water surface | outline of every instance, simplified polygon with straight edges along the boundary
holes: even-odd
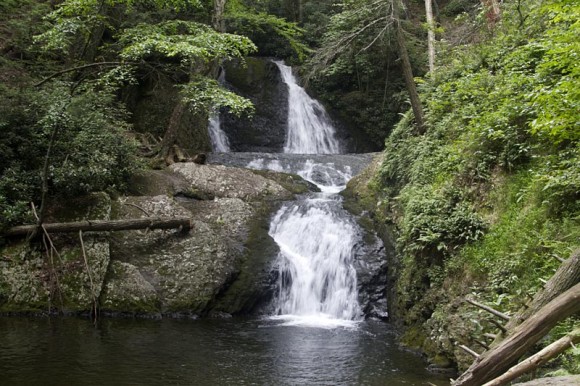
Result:
[[[186,385],[426,385],[430,382],[436,385],[446,385],[445,378],[428,373],[423,362],[413,354],[398,349],[394,337],[387,324],[376,322],[361,322],[358,328],[344,328],[324,329],[282,325],[277,321],[254,319],[205,320],[144,320],[106,319],[99,322],[97,328],[88,320],[71,318],[55,319],[29,318],[0,318],[0,385],[153,385],[157,386]]]

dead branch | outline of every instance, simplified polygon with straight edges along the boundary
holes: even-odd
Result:
[[[469,303],[492,314],[498,317],[507,321],[511,318],[507,315],[490,307],[483,304],[477,302],[468,298],[464,299]]]
[[[480,356],[478,353],[468,347],[464,345],[459,345],[458,347],[475,358],[479,358]]]
[[[553,358],[559,355],[571,347],[576,343],[580,343],[580,329],[577,329],[567,335],[549,345],[537,353],[509,369],[506,373],[483,385],[484,386],[501,386],[522,375],[543,365]]]
[[[150,229],[166,229],[181,228],[185,230],[190,230],[193,226],[193,221],[188,217],[157,217],[153,218],[148,218],[131,219],[113,220],[88,220],[76,222],[42,224],[43,227],[47,233],[60,233],[84,231],[113,231],[132,230],[149,228]],[[37,229],[38,225],[23,225],[10,228],[3,234],[6,236],[20,236],[29,234]]]
[[[97,321],[97,299],[95,293],[95,288],[87,258],[84,243],[82,230],[79,230],[79,236],[81,247],[83,257],[85,265],[91,288],[91,293],[93,301],[93,311],[94,323],[98,322]]]
[[[33,85],[33,87],[38,87],[42,85],[52,79],[66,73],[84,69],[92,67],[101,66],[113,66],[127,64],[129,63],[117,62],[98,62],[96,63],[92,63],[75,67],[65,69],[54,73]]]
[[[476,359],[472,365],[453,385],[458,386],[478,386],[495,378],[502,374],[530,348],[543,337],[561,320],[580,311],[580,283],[577,284],[554,299],[525,321],[514,329],[512,333],[496,346]]]

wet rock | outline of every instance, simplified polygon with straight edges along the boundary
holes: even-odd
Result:
[[[387,302],[387,264],[384,246],[381,240],[372,232],[364,230],[364,235],[360,244],[356,247],[354,264],[357,274],[357,280],[359,295],[359,300],[362,309],[366,317],[375,318],[383,320],[387,320],[389,316]]]
[[[159,313],[160,307],[160,301],[157,293],[152,284],[145,279],[137,267],[129,263],[118,261],[112,261],[108,273],[107,281],[101,297],[101,309],[108,313],[115,315],[115,313],[129,314],[133,316],[142,314],[149,315]]]
[[[143,217],[145,213],[150,216],[191,216],[194,226],[187,234],[177,230],[147,232],[141,231],[120,232],[111,237],[111,266],[101,301],[102,310],[114,314],[130,312],[139,315],[155,313],[173,317],[193,317],[211,315],[228,315],[252,312],[272,295],[273,287],[271,273],[271,262],[279,250],[268,234],[269,217],[279,201],[294,198],[293,192],[301,191],[307,184],[297,176],[263,176],[246,169],[189,163],[176,163],[163,172],[150,172],[139,177],[144,183],[134,191],[142,193],[171,191],[175,197],[167,194],[120,197],[113,210],[116,218],[130,218]],[[202,195],[213,199],[198,199]]]
[[[184,313],[199,314],[203,312],[225,283],[232,279],[236,269],[236,262],[241,256],[241,245],[234,235],[228,234],[226,225],[220,232],[220,222],[224,223],[229,222],[243,229],[243,225],[252,215],[252,208],[240,200],[230,200],[227,206],[218,204],[220,215],[210,218],[202,212],[190,211],[168,196],[157,196],[153,197],[124,197],[122,204],[129,203],[134,205],[120,205],[118,209],[118,218],[132,218],[136,216],[135,207],[142,208],[153,216],[192,216],[194,227],[189,233],[183,233],[179,230],[157,231],[153,232],[133,231],[116,234],[111,242],[111,256],[113,260],[128,263],[134,266],[149,284],[146,288],[147,292],[153,288],[159,300],[158,307],[153,311],[163,313]],[[114,308],[115,305],[125,306],[124,302],[109,298],[106,292],[102,298],[103,308],[112,312],[125,310]],[[107,287],[117,287],[129,279],[122,271],[120,275],[111,275],[107,283]],[[148,303],[136,312],[151,312]]]
[[[225,198],[238,198],[247,201],[258,201],[287,200],[293,198],[293,194],[278,183],[272,180],[256,174],[249,170],[218,165],[200,165],[193,163],[177,163],[168,168],[173,172],[181,176],[194,188],[195,194],[203,193],[214,197]]]
[[[389,278],[392,274],[391,269],[394,258],[394,248],[390,231],[377,225],[383,223],[375,216],[376,202],[373,191],[368,187],[382,161],[382,155],[374,154],[368,166],[359,174],[351,179],[342,195],[344,199],[344,207],[355,216],[364,233],[363,238],[364,242],[359,245],[356,255],[355,266],[359,282],[361,302],[366,316],[385,320],[393,316],[389,313],[391,294],[388,288]]]
[[[277,153],[282,151],[286,136],[288,105],[288,92],[276,65],[267,59],[261,58],[247,58],[244,64],[235,61],[226,65],[226,86],[232,89],[236,93],[249,99],[253,102],[256,110],[251,118],[243,117],[239,118],[227,113],[221,115],[222,129],[226,132],[232,151],[247,152],[256,151]]]

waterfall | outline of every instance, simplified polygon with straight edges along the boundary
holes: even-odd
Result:
[[[340,203],[332,198],[310,198],[299,203],[284,206],[274,217],[270,226],[270,234],[280,247],[279,265],[279,289],[277,309],[278,318],[289,320],[297,324],[334,325],[348,325],[361,316],[358,298],[356,273],[352,263],[354,246],[359,240],[356,225],[341,213]]]
[[[224,131],[222,130],[221,125],[220,113],[218,109],[211,112],[208,125],[209,134],[212,145],[213,152],[230,152],[230,148],[229,141]],[[225,82],[225,70],[222,68],[220,68],[220,72],[218,77],[218,81],[222,86]]]
[[[288,113],[288,126],[287,137],[284,149],[284,153],[307,154],[336,154],[340,152],[339,144],[335,136],[335,130],[327,113],[322,105],[317,101],[311,98],[302,87],[299,86],[296,79],[292,73],[292,68],[286,65],[281,61],[274,61],[280,70],[283,80],[288,87],[289,92],[288,97],[289,110]]]
[[[361,242],[361,234],[355,221],[342,209],[342,198],[337,193],[343,189],[352,175],[349,166],[339,170],[331,163],[320,163],[306,158],[299,170],[291,170],[320,187],[322,193],[314,194],[283,206],[271,221],[269,233],[280,248],[277,263],[279,273],[278,292],[275,319],[282,319],[288,324],[307,325],[321,327],[352,326],[362,315],[358,300],[357,279],[353,263],[355,246]],[[311,154],[338,154],[340,150],[330,118],[320,103],[308,96],[305,90],[298,85],[290,67],[277,60],[276,63],[289,90],[288,129],[284,153]],[[262,160],[255,160],[247,166],[261,167],[279,171],[285,170],[279,162],[271,161],[267,164]]]
[[[221,128],[221,123],[219,111],[215,111],[211,113],[208,126],[209,133],[213,151],[216,152],[230,152],[229,142],[227,137],[225,133]]]

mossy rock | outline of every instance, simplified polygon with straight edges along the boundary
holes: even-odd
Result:
[[[138,268],[131,264],[119,261],[112,261],[107,274],[106,283],[101,296],[100,307],[104,313],[141,315],[160,314],[161,310],[161,304],[155,288],[143,277]]]

